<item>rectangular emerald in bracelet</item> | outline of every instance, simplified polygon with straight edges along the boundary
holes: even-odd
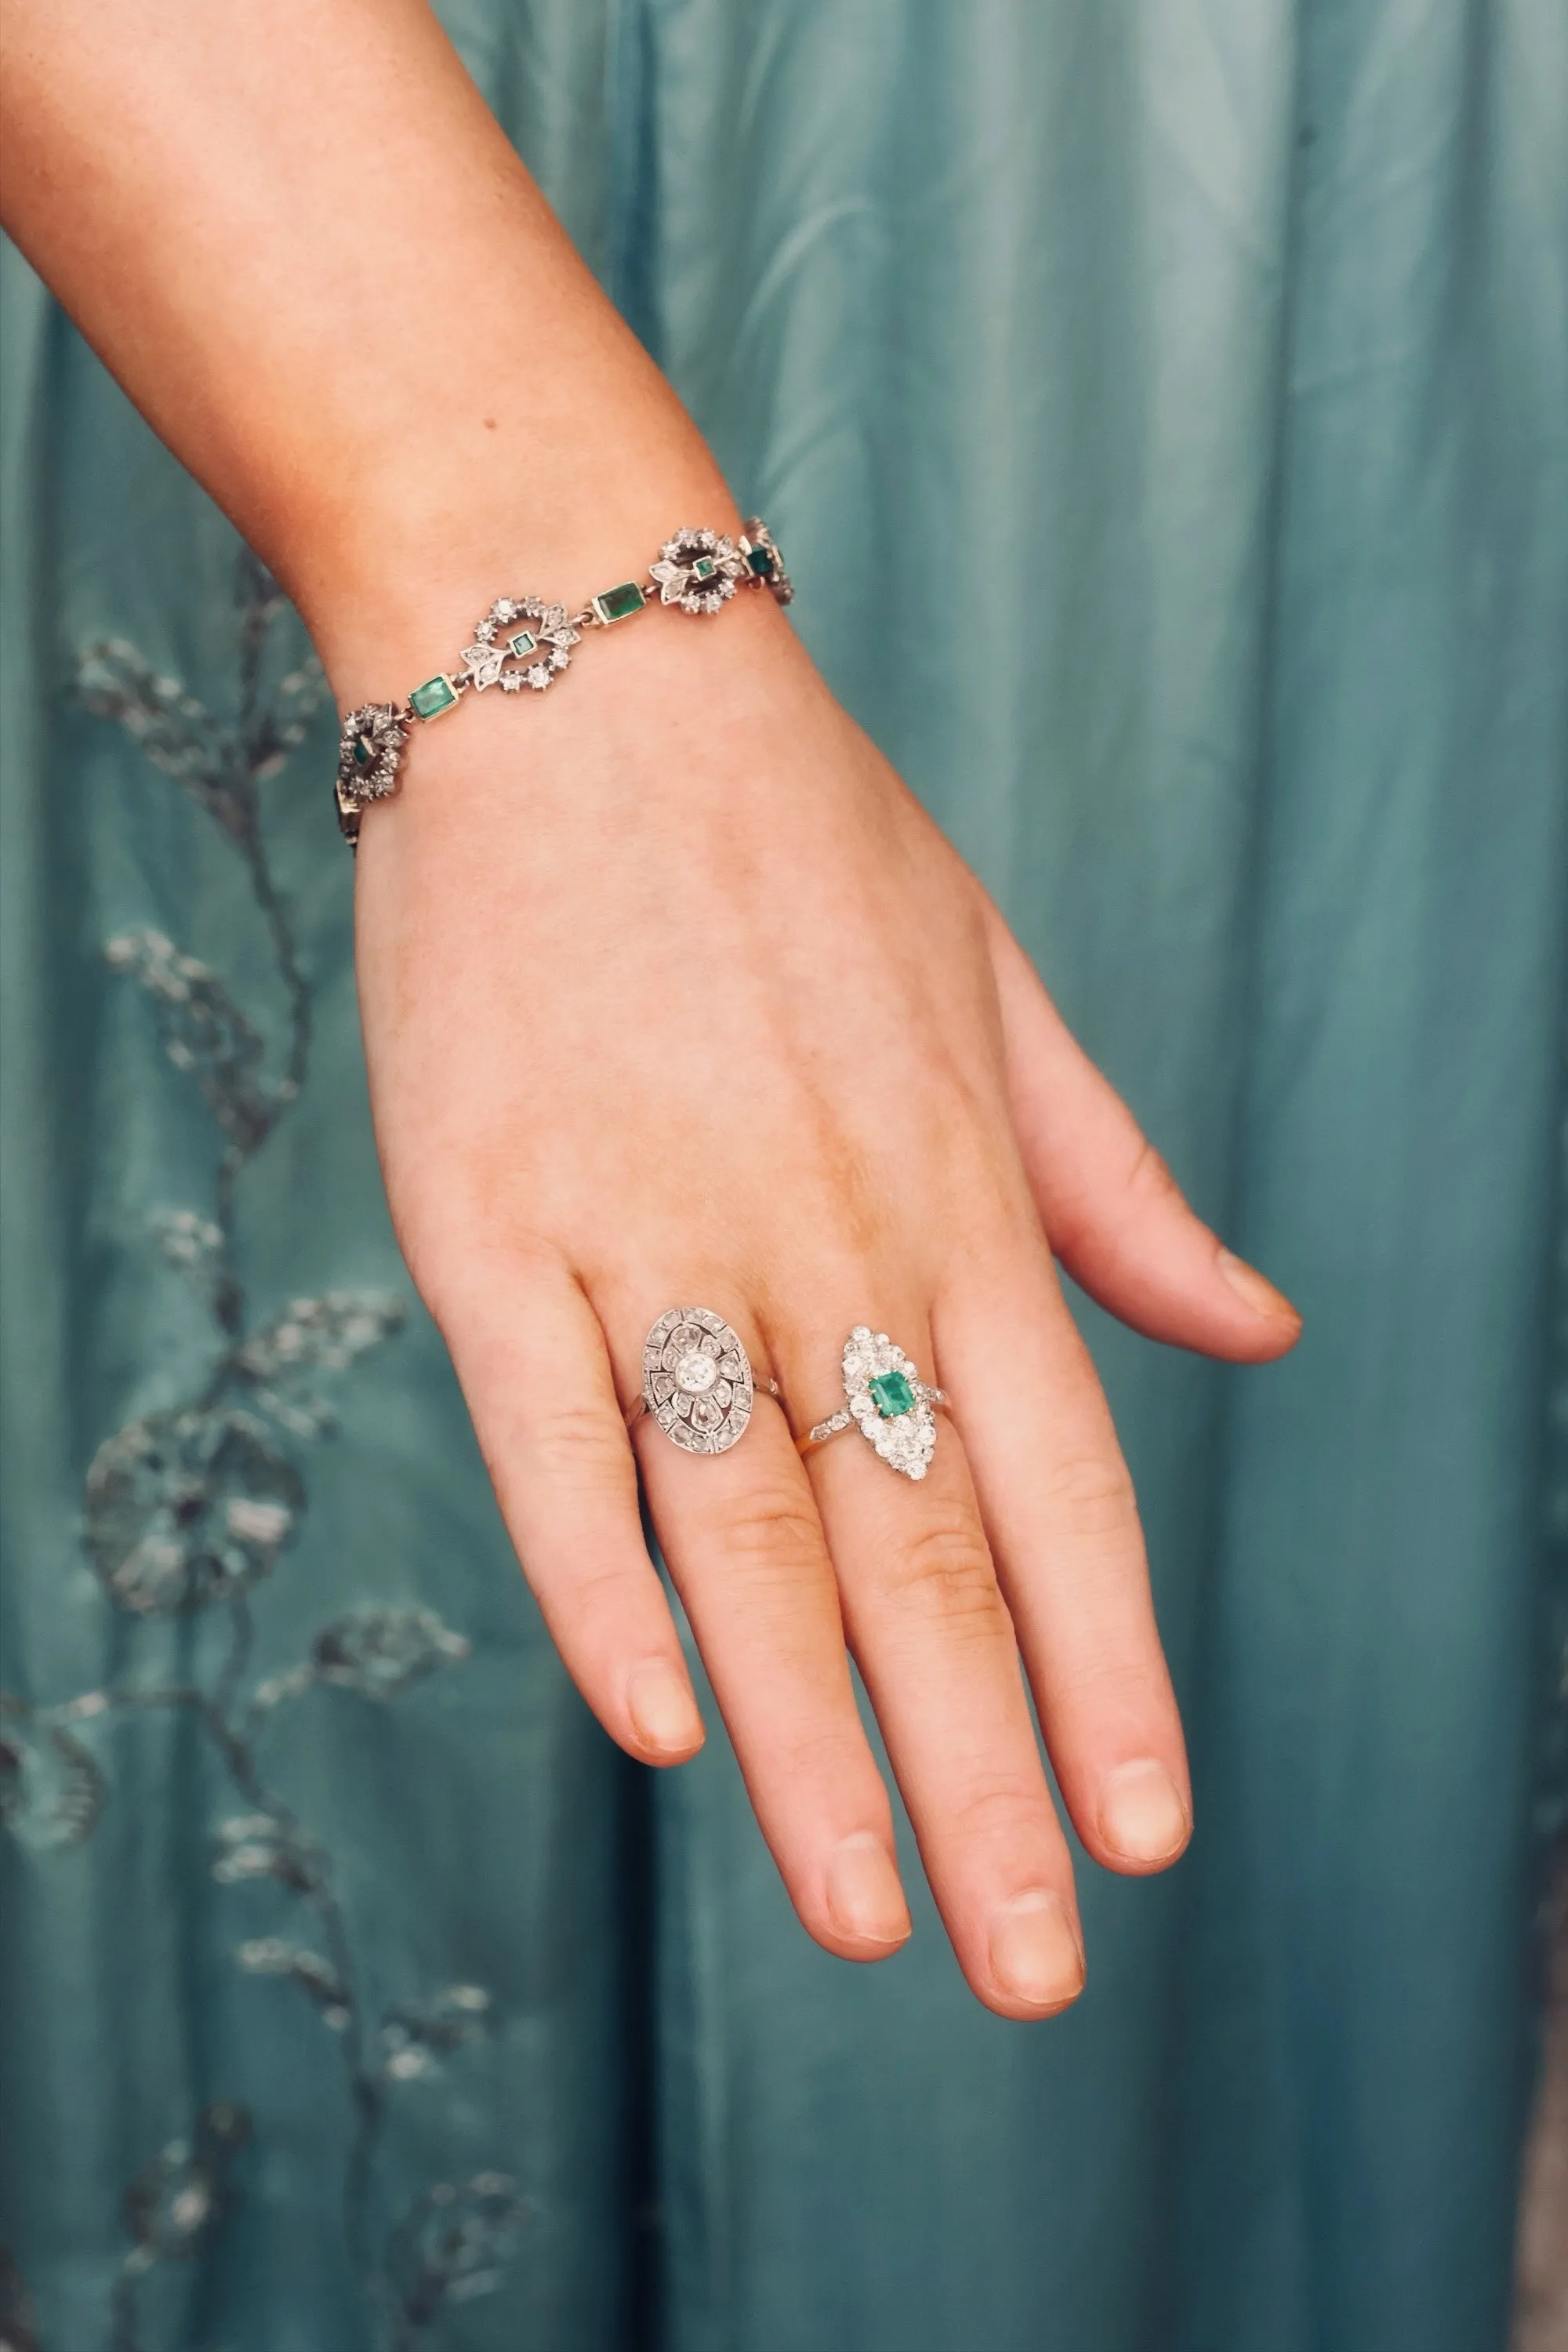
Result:
[[[408,698],[410,706],[422,721],[432,719],[455,706],[459,698],[458,689],[452,678],[446,674],[438,674],[413,689]]]
[[[592,610],[602,624],[608,625],[631,616],[643,608],[647,601],[644,591],[636,581],[628,581],[594,596],[591,601]]]
[[[511,636],[508,642],[510,653],[521,659],[528,657],[537,650],[537,640],[533,633],[524,630]]]

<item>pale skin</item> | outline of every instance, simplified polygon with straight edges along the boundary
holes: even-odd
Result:
[[[638,1526],[637,1475],[778,1869],[808,1933],[847,1960],[884,1958],[910,1934],[888,1795],[854,1706],[848,1655],[863,1675],[943,1922],[973,1993],[1004,2016],[1038,2019],[1077,1997],[1085,1968],[1071,1864],[1035,1740],[1029,1691],[1073,1825],[1096,1863],[1143,1874],[1174,1861],[1191,1834],[1190,1786],[1130,1478],[1056,1268],[1150,1338],[1247,1363],[1281,1356],[1300,1329],[1289,1304],[1193,1215],[1128,1111],[1075,1045],[985,893],[823,684],[781,612],[759,593],[707,620],[658,611],[584,646],[547,696],[476,698],[416,738],[400,797],[367,814],[356,874],[357,971],[377,1137],[400,1244],[451,1349],[517,1552],[569,1671],[610,1736],[645,1762],[679,1763],[704,1737],[674,1620]],[[8,0],[0,76],[5,224],[158,431],[272,566],[303,612],[342,704],[394,698],[450,659],[497,593],[584,598],[636,571],[678,525],[736,526],[739,510],[689,418],[593,283],[420,0]],[[721,1457],[683,1455],[647,1420],[626,1435],[647,1327],[675,1304],[717,1308],[784,1391]],[[858,1322],[892,1334],[955,1401],[922,1485],[893,1475],[850,1433],[802,1461],[794,1438],[837,1404],[843,1339]],[[323,801],[321,856],[340,855]]]

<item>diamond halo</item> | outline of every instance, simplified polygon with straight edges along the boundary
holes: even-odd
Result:
[[[812,1429],[806,1445],[817,1444],[852,1425],[889,1466],[917,1482],[924,1478],[934,1453],[937,1434],[935,1406],[946,1401],[943,1392],[922,1382],[914,1361],[884,1333],[873,1333],[867,1325],[856,1326],[844,1348],[842,1369],[847,1408]]]

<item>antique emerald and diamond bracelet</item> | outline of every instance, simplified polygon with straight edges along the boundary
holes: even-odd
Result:
[[[371,703],[353,709],[342,721],[336,781],[339,826],[351,845],[357,844],[363,806],[395,793],[411,730],[454,709],[465,693],[498,686],[505,692],[545,689],[565,670],[584,629],[609,627],[632,618],[653,601],[702,616],[716,614],[742,585],[767,589],[782,605],[790,603],[793,591],[779,551],[763,520],[752,517],[735,539],[704,529],[682,529],[664,544],[644,580],[629,579],[594,596],[579,612],[531,596],[497,597],[453,670],[439,672],[415,688],[402,705]]]

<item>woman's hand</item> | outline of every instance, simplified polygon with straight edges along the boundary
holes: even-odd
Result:
[[[656,611],[580,655],[546,698],[470,699],[449,725],[419,731],[400,799],[366,812],[358,871],[359,978],[378,1139],[401,1244],[451,1348],[518,1553],[571,1672],[610,1735],[646,1761],[679,1761],[703,1737],[674,1624],[642,1538],[627,1412],[640,1392],[643,1337],[668,1307],[711,1307],[742,1333],[759,1379],[751,1428],[722,1455],[685,1454],[645,1418],[635,1444],[655,1525],[772,1849],[807,1930],[847,1958],[882,1957],[908,1936],[887,1796],[858,1717],[845,1650],[861,1668],[948,1931],[976,1995],[1003,2014],[1035,2017],[1074,1998],[1084,1970],[1070,1862],[1039,1761],[1018,1651],[1072,1820],[1090,1853],[1113,1869],[1146,1872],[1175,1858],[1191,1828],[1182,1733],[1154,1623],[1135,1504],[1102,1394],[1055,1277],[1051,1246],[1105,1306],[1155,1335],[1250,1360],[1282,1353],[1299,1329],[1291,1309],[1194,1220],[1121,1106],[1077,1050],[977,883],[822,684],[768,600],[742,598],[713,619]],[[895,1475],[850,1433],[801,1459],[793,1440],[842,1403],[842,1347],[858,1323],[891,1335],[952,1400],[923,1483]]]
[[[377,1125],[399,1235],[452,1348],[520,1553],[572,1672],[613,1736],[647,1759],[679,1760],[702,1738],[670,1615],[642,1542],[624,1409],[637,1394],[642,1336],[669,1306],[716,1307],[782,1389],[731,1453],[692,1459],[645,1423],[636,1440],[655,1520],[764,1827],[803,1920],[833,1950],[870,1958],[908,1933],[885,1795],[854,1708],[845,1643],[862,1667],[952,1941],[980,1998],[1018,2017],[1060,2006],[1082,1981],[1069,1864],[1038,1759],[1015,1643],[1022,1651],[1060,1784],[1088,1849],[1111,1867],[1153,1869],[1181,1850],[1190,1822],[1180,1730],[1154,1628],[1133,1500],[1100,1392],[1056,1284],[1051,1248],[1101,1302],[1154,1335],[1247,1360],[1282,1353],[1298,1330],[1291,1310],[1191,1219],[1123,1110],[1075,1049],[979,887],[822,687],[776,610],[756,596],[710,620],[658,612],[580,653],[570,678],[522,708],[478,696],[413,745],[403,796],[367,814],[360,858],[360,971]],[[725,488],[689,417],[583,267],[422,0],[275,0],[236,13],[196,0],[78,0],[65,42],[47,0],[10,0],[0,85],[5,223],[147,416],[271,566],[301,609],[344,705],[402,691],[497,589],[590,590],[680,524],[732,521]],[[898,1477],[848,1436],[802,1464],[791,1438],[838,1404],[842,1343],[860,1321],[891,1334],[954,1401],[923,1484]]]

